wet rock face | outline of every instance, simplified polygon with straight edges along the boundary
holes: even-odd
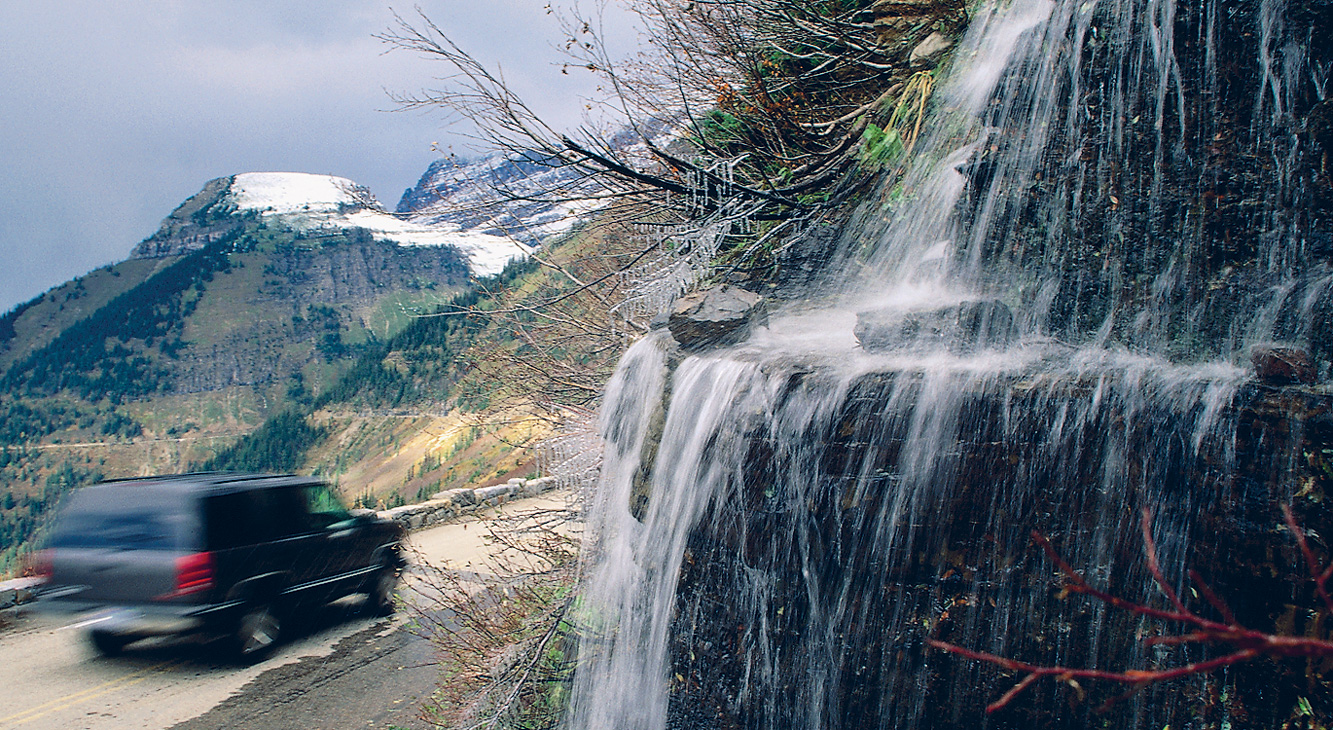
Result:
[[[679,299],[673,306],[667,321],[667,327],[678,344],[686,351],[695,352],[739,343],[747,338],[755,325],[767,325],[767,307],[763,296],[727,284],[707,290],[693,293]]]
[[[1333,248],[1333,109],[1310,69],[1330,68],[1333,45],[1319,40],[1331,37],[1333,5],[1325,0],[1292,0],[1265,21],[1276,6],[1241,2],[1180,4],[1175,20],[1174,50],[1161,65],[1123,62],[1146,46],[1133,35],[1086,34],[1076,72],[1030,95],[1010,94],[1021,113],[996,112],[996,133],[960,171],[967,177],[963,230],[956,240],[969,242],[963,257],[1033,271],[1048,267],[1062,271],[1045,314],[1047,332],[1069,341],[1084,341],[1109,326],[1110,340],[1134,348],[1159,348],[1169,339],[1173,358],[1192,362],[1227,356],[1234,321],[1246,322],[1273,300],[1277,280],[1295,280],[1289,296],[1292,310],[1324,296],[1319,284]],[[1109,2],[1091,5],[1090,28],[1125,28],[1149,6]],[[1311,334],[1281,322],[1278,330],[1260,337],[1306,344],[1317,362],[1328,360]],[[1040,87],[1035,65],[1011,70],[1000,92]],[[1028,172],[1034,136],[1056,128],[1068,130],[1050,136],[1033,170]],[[1153,102],[1160,80],[1174,90],[1171,109]],[[1280,114],[1264,98],[1277,82],[1286,98]],[[1264,65],[1264,48],[1287,49]],[[1125,135],[1114,130],[1124,122],[1135,129]],[[1227,288],[1244,280],[1245,291]],[[1054,116],[1027,115],[1035,109]],[[1039,127],[1022,126],[1039,118]]]
[[[1253,348],[1251,358],[1257,380],[1268,385],[1314,384],[1316,380],[1316,371],[1308,351],[1299,348],[1270,345]]]
[[[670,728],[847,729],[868,727],[919,730],[1219,727],[1230,708],[1245,707],[1251,728],[1281,727],[1300,697],[1326,697],[1333,680],[1329,664],[1255,662],[1179,683],[1155,685],[1101,713],[1096,708],[1125,689],[1104,683],[1086,683],[1079,689],[1042,681],[1002,714],[986,715],[983,707],[1014,685],[1015,674],[929,651],[922,639],[932,637],[975,648],[1000,646],[1007,657],[1073,666],[1144,667],[1141,618],[1062,591],[1064,585],[1029,536],[1036,529],[1098,584],[1132,600],[1161,605],[1145,565],[1137,520],[1141,506],[1158,509],[1158,543],[1175,577],[1196,569],[1245,625],[1265,630],[1312,631],[1319,606],[1293,542],[1279,531],[1281,504],[1293,504],[1299,524],[1320,535],[1333,527],[1325,495],[1333,488],[1333,398],[1307,390],[1248,383],[1221,412],[1216,429],[1197,454],[1180,447],[1195,434],[1198,412],[1166,398],[1151,399],[1145,412],[1143,392],[1076,378],[1039,387],[1019,377],[974,382],[952,408],[949,448],[929,479],[912,480],[909,463],[919,459],[916,408],[928,407],[927,419],[941,417],[920,372],[870,372],[852,384],[830,422],[813,422],[796,447],[768,432],[755,434],[733,490],[715,502],[688,540],[672,621]],[[1218,655],[1222,647],[1201,647],[1156,660],[1167,666]],[[791,386],[793,394],[818,385],[818,372]],[[1128,467],[1107,472],[1106,462],[1118,452]],[[1192,606],[1207,612],[1203,599],[1186,598]]]
[[[996,300],[979,300],[923,311],[875,310],[858,313],[854,333],[865,351],[881,352],[907,348],[928,348],[947,347],[950,351],[961,354],[984,348],[1004,348],[1013,343],[1018,335],[1013,315],[1008,306]]]

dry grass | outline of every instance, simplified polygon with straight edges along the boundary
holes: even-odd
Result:
[[[564,706],[572,665],[573,648],[568,615],[574,600],[579,540],[577,516],[572,510],[525,510],[502,515],[487,523],[492,550],[488,563],[468,569],[424,567],[413,582],[414,597],[410,602],[415,628],[437,646],[443,673],[439,690],[423,712],[423,719],[443,728],[545,728],[557,726]]]

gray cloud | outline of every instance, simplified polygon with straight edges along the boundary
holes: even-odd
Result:
[[[390,207],[435,156],[430,145],[465,147],[457,131],[441,129],[441,115],[395,112],[384,90],[411,91],[435,86],[447,68],[404,52],[390,52],[371,36],[392,24],[391,10],[378,2],[330,0],[320,3],[233,0],[224,4],[199,0],[96,2],[89,0],[45,0],[32,3],[5,3],[0,14],[0,218],[0,311],[99,265],[121,260],[170,210],[212,178],[246,171],[273,170],[338,174],[369,186]],[[560,75],[554,49],[559,30],[539,0],[469,0],[423,3],[426,13],[480,58],[500,65],[531,102],[563,126],[576,125],[581,108],[577,96],[590,92],[586,79]]]

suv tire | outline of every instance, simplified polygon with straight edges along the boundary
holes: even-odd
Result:
[[[119,655],[127,644],[130,643],[130,639],[122,635],[106,631],[93,629],[89,633],[89,639],[95,650],[101,655],[107,657],[113,657]]]
[[[399,571],[394,565],[387,563],[380,567],[372,576],[367,593],[366,610],[371,614],[378,617],[387,617],[392,615],[396,609],[394,595],[398,583]]]
[[[280,615],[271,603],[263,602],[247,604],[237,621],[231,638],[233,654],[241,663],[254,664],[261,660],[271,652],[281,637],[282,623]]]

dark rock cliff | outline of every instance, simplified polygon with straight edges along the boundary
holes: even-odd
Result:
[[[344,358],[354,353],[345,337],[352,332],[367,332],[366,314],[388,297],[400,292],[438,291],[440,297],[467,285],[470,276],[466,261],[453,247],[405,247],[355,236],[349,240],[312,247],[281,245],[271,252],[247,255],[248,267],[262,267],[262,281],[257,288],[238,291],[245,300],[210,303],[209,324],[185,333],[187,344],[169,364],[173,392],[213,391],[239,385],[264,385],[283,382],[313,361]]]
[[[792,445],[755,421],[741,480],[715,500],[686,546],[671,632],[671,728],[951,728],[985,726],[997,728],[1216,727],[1227,716],[1232,727],[1279,727],[1303,698],[1328,698],[1333,686],[1327,663],[1261,660],[1215,674],[1150,687],[1099,715],[1100,704],[1125,692],[1118,684],[1041,682],[1005,711],[987,719],[984,710],[1022,676],[928,649],[925,636],[1035,662],[1076,667],[1139,668],[1154,657],[1137,638],[1156,629],[1136,615],[1063,590],[1057,572],[1028,534],[1039,530],[1076,566],[1092,564],[1090,580],[1131,600],[1156,602],[1137,525],[1140,507],[1153,508],[1171,581],[1183,581],[1186,568],[1198,571],[1247,626],[1306,635],[1325,633],[1300,553],[1284,534],[1278,505],[1303,484],[1297,520],[1316,535],[1333,528],[1333,512],[1321,500],[1332,489],[1333,401],[1321,391],[1246,386],[1220,417],[1225,425],[1197,456],[1189,446],[1199,413],[1143,404],[1137,394],[1084,383],[991,382],[965,394],[951,420],[959,427],[929,484],[916,484],[907,464],[924,374],[887,371],[865,375],[850,387],[835,416]],[[1229,647],[1204,645],[1156,653],[1155,658],[1174,666],[1222,655]],[[790,375],[790,401],[818,385],[819,372]],[[1119,455],[1129,455],[1130,473],[1106,474]],[[1069,418],[1066,436],[1047,442],[1053,423]],[[1188,526],[1175,521],[1182,512],[1197,515]]]
[[[131,253],[131,258],[151,258],[180,255],[198,250],[245,226],[245,220],[227,208],[224,198],[232,183],[233,177],[224,177],[209,181],[200,192],[190,197],[163,220],[159,230],[136,246]]]
[[[1299,309],[1315,296],[1318,326],[1326,332],[1331,303],[1321,290],[1333,252],[1333,175],[1326,92],[1333,55],[1333,5],[1326,0],[1263,2],[1174,3],[1169,15],[1130,4],[1102,4],[1061,40],[1080,45],[1078,65],[1071,70],[1023,64],[1006,72],[989,116],[996,131],[965,167],[970,193],[963,201],[962,257],[981,262],[976,277],[994,277],[997,289],[1016,271],[1038,273],[1044,283],[1059,282],[1048,311],[1032,313],[1053,333],[1078,342],[1109,320],[1113,337],[1128,346],[1168,351],[1174,359],[1199,360],[1228,354],[1246,335],[1235,327],[1250,312],[1270,302],[1271,287],[1294,281],[1288,300],[1279,304],[1278,339],[1309,343],[1328,366],[1330,338],[1305,328]],[[1044,114],[1041,127],[1027,127],[1030,112]],[[1037,285],[1019,297],[1038,298]]]
[[[977,139],[953,131],[953,106],[936,110],[945,143],[922,154],[948,158],[964,179],[940,214],[919,177],[885,187],[841,233],[842,257],[824,230],[788,246],[782,274],[817,305],[826,283],[854,281],[884,297],[934,284],[1006,313],[998,346],[973,359],[923,341],[920,312],[907,330],[895,319],[883,359],[809,364],[794,352],[739,349],[673,363],[643,446],[626,457],[630,526],[622,561],[597,577],[630,599],[608,605],[647,619],[618,617],[630,638],[603,637],[613,648],[590,659],[614,670],[589,683],[588,706],[623,689],[664,686],[666,728],[1136,728],[1314,728],[1333,712],[1333,660],[1266,657],[1142,690],[1099,711],[1128,688],[1110,683],[1043,681],[993,716],[984,711],[1024,674],[928,649],[928,637],[1041,665],[1122,670],[1185,666],[1235,651],[1226,641],[1143,642],[1182,631],[1065,589],[1057,568],[1030,539],[1036,529],[1094,585],[1141,604],[1165,605],[1147,569],[1138,519],[1147,508],[1168,579],[1201,614],[1225,617],[1206,595],[1210,585],[1242,624],[1266,632],[1330,640],[1330,618],[1281,514],[1289,504],[1327,561],[1333,482],[1333,178],[1328,87],[1333,58],[1333,3],[1323,0],[1164,3],[1110,0],[1042,4],[1032,25],[1008,27],[1019,46],[978,108]],[[616,675],[627,652],[656,650],[660,618],[667,666],[647,666],[641,686]],[[678,564],[661,565],[674,520],[693,520]],[[962,319],[956,302],[934,334],[954,341]],[[622,420],[607,419],[610,439],[621,438]],[[934,225],[895,229],[899,219]],[[915,255],[939,242],[937,257]],[[630,706],[619,717],[649,717]],[[658,577],[678,568],[679,584]],[[896,350],[900,338],[923,346]]]

